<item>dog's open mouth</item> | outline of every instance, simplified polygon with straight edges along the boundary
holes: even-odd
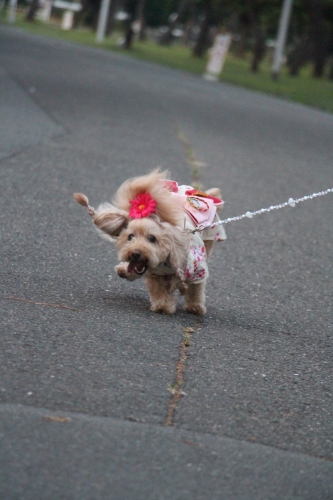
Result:
[[[147,263],[146,262],[138,261],[134,260],[136,261],[130,261],[128,267],[128,272],[132,274],[135,273],[139,275],[142,275],[147,271],[148,267]]]

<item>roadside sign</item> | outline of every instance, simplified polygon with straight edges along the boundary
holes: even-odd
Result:
[[[208,80],[214,81],[218,80],[219,75],[222,71],[225,60],[231,43],[231,34],[224,34],[222,35],[217,35],[215,38],[213,47],[209,51],[209,60],[206,68],[206,72],[203,77]]]
[[[53,7],[66,10],[67,11],[71,11],[78,12],[82,9],[82,5],[80,3],[76,2],[69,2],[61,0],[55,0],[53,3]]]

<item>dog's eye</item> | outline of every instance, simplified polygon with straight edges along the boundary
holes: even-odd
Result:
[[[151,235],[150,236],[149,234],[148,239],[151,243],[155,243],[157,241],[155,236]]]
[[[134,239],[134,234],[130,234],[128,237],[129,242],[131,240],[132,240],[133,237]]]

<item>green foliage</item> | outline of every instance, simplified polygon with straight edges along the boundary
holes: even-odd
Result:
[[[165,1],[157,0],[147,0],[145,12],[146,14],[146,21],[148,26],[155,27],[168,24],[168,19],[171,14],[176,11],[178,2],[175,0],[163,0]]]
[[[175,12],[177,8],[178,0],[146,0],[145,5],[145,19],[148,26],[154,27],[164,25],[168,23],[168,19],[171,13]],[[130,14],[132,19],[136,18],[135,17],[138,5],[138,0],[124,0],[123,5],[124,10]]]
[[[229,55],[221,77],[223,81],[281,97],[296,102],[316,107],[333,113],[333,82],[326,79],[314,79],[311,75],[311,66],[309,65],[303,68],[298,77],[293,77],[289,76],[286,66],[282,70],[278,81],[272,81],[269,60],[266,59],[262,65],[261,73],[251,73],[248,68],[248,64],[246,60],[240,59],[233,56]]]

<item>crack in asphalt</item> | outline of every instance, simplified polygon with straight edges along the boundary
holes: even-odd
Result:
[[[198,328],[202,326],[202,321],[199,317],[194,327],[183,327],[183,336],[179,348],[179,356],[175,368],[175,376],[173,384],[168,388],[171,393],[171,397],[169,402],[168,409],[164,425],[169,426],[174,426],[174,419],[177,406],[182,397],[187,394],[182,390],[182,386],[184,382],[184,374],[187,360],[188,356],[188,350],[190,345],[192,334],[199,329]]]
[[[26,303],[30,303],[36,305],[44,306],[62,309],[65,309],[77,312],[85,312],[84,310],[67,306],[59,304],[55,304],[51,303],[41,302],[33,300],[25,299],[17,297],[5,297],[4,300],[10,300],[22,302]]]
[[[184,373],[192,334],[202,326],[202,321],[199,317],[194,327],[183,327],[183,336],[179,348],[179,357],[176,363],[175,372],[175,378],[173,384],[168,389],[171,393],[171,397],[169,402],[168,409],[165,421],[166,426],[174,426],[174,419],[177,406],[182,396],[186,395],[181,388],[184,381]],[[191,167],[191,185],[198,189],[202,188],[200,181],[200,167],[206,166],[205,163],[197,161],[193,150],[189,141],[179,126],[175,123],[174,127],[179,141],[182,145],[188,162]]]

